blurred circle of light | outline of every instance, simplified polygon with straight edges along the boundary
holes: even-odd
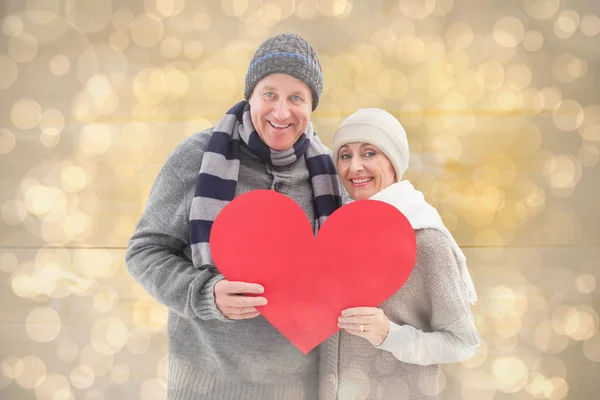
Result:
[[[111,369],[110,374],[111,381],[116,384],[124,384],[128,382],[130,378],[131,374],[129,366],[125,364],[117,364]]]
[[[594,311],[574,310],[576,311],[566,316],[565,323],[565,331],[568,336],[575,340],[582,341],[590,338],[596,334],[598,327],[598,316]]]
[[[523,46],[526,50],[534,52],[540,50],[543,45],[544,41],[544,37],[539,31],[535,30],[531,30],[526,32],[523,38]]]
[[[600,160],[600,151],[597,147],[590,145],[585,145],[579,150],[578,157],[583,167],[593,167],[597,165]]]
[[[455,136],[451,134],[445,134],[443,133],[436,136],[433,142],[434,154],[435,158],[441,161],[452,160],[459,160],[462,154],[463,148],[461,141]]]
[[[583,60],[569,53],[565,53],[557,56],[554,60],[552,67],[552,71],[555,78],[562,82],[570,82],[585,75],[587,71],[587,63]]]
[[[267,3],[263,5],[263,10],[259,18],[260,23],[266,26],[270,27],[275,25],[282,20],[282,12],[280,7],[276,4],[271,3]]]
[[[3,31],[7,36],[12,37],[19,35],[23,32],[23,22],[21,18],[17,16],[13,15],[9,15],[4,18],[3,25]]]
[[[74,0],[66,0],[64,7],[65,13],[69,21],[83,32],[87,34],[99,32],[101,31],[110,23],[112,15],[112,2],[108,1],[94,1],[94,2]]]
[[[434,9],[436,1],[434,0],[400,0],[399,3],[400,11],[405,15],[410,18],[414,20],[419,20],[424,19],[430,15]]]
[[[505,317],[514,309],[516,301],[516,297],[514,291],[508,287],[503,285],[495,287],[491,293],[490,299],[490,303],[487,308],[487,314],[491,317],[497,319],[501,319]]]
[[[70,377],[70,381],[73,386],[79,389],[86,389],[92,386],[95,379],[95,375],[93,370],[88,366],[84,364],[80,364],[74,368],[71,372]]]
[[[90,155],[100,155],[106,153],[110,148],[112,144],[112,134],[110,128],[106,124],[96,123],[85,124],[79,135],[79,146],[84,153]]]
[[[200,41],[194,40],[190,40],[186,42],[184,46],[183,51],[186,57],[192,60],[195,60],[201,57],[203,53],[204,49],[203,45]]]
[[[45,363],[41,359],[36,356],[30,355],[19,359],[14,366],[14,378],[19,385],[27,389],[32,389],[39,386],[47,377],[46,373],[47,369]]]
[[[0,90],[6,89],[12,86],[16,82],[18,75],[18,68],[14,61],[10,58],[5,55],[0,55],[0,71],[2,71],[2,74],[0,74]]]
[[[224,102],[229,101],[236,92],[237,84],[236,78],[231,71],[227,70],[214,68],[209,70],[203,77],[202,84],[206,94],[210,99],[219,102]]]
[[[524,388],[528,381],[528,368],[523,361],[515,357],[502,357],[494,360],[491,365],[491,371],[498,390],[499,390],[505,393],[515,393]]]
[[[79,166],[75,165],[69,165],[62,169],[61,174],[61,183],[63,188],[69,192],[74,193],[79,191],[88,185],[88,178],[87,174],[85,170]]]
[[[16,61],[20,63],[28,63],[34,59],[38,53],[39,48],[37,39],[29,33],[24,32],[8,40],[8,54]]]
[[[97,389],[91,389],[84,394],[83,400],[105,400],[105,397],[103,392]]]
[[[65,120],[63,114],[59,110],[53,109],[47,109],[42,113],[40,118],[39,125],[40,129],[44,132],[48,131],[53,134],[60,132],[64,128]]]
[[[446,42],[455,50],[462,50],[467,48],[473,41],[473,31],[470,25],[465,22],[459,21],[452,23],[446,30]]]
[[[597,36],[600,32],[600,17],[594,14],[590,14],[583,17],[580,24],[580,29],[583,34],[587,36]]]
[[[56,357],[61,361],[65,363],[70,363],[75,360],[76,360],[79,354],[79,348],[77,344],[73,339],[67,339],[60,342],[56,348]]]
[[[557,333],[553,328],[553,324],[549,321],[543,321],[535,328],[534,339],[536,347],[541,351],[547,354],[559,354],[565,349],[569,342],[569,338],[567,336]]]
[[[48,24],[54,20],[57,16],[60,10],[59,0],[27,0],[26,5],[26,13],[31,21],[37,24],[43,25]]]
[[[64,218],[62,226],[66,235],[70,240],[77,241],[83,241],[90,235],[92,227],[92,221],[89,215],[83,212],[79,211],[75,211],[68,214]]]
[[[502,18],[494,25],[493,36],[498,44],[504,47],[514,47],[521,43],[524,33],[523,23],[516,17],[509,16]]]
[[[547,87],[541,90],[544,100],[544,108],[547,110],[553,110],[561,105],[562,99],[562,94],[558,88],[554,87]]]
[[[477,232],[474,238],[475,251],[479,259],[487,261],[492,261],[497,259],[504,251],[504,239],[497,231],[489,229],[484,229]],[[503,296],[507,295],[506,299],[510,299],[509,301],[514,304],[514,292],[505,290],[509,288],[504,287],[504,288],[497,292]]]
[[[131,11],[127,8],[123,8],[116,11],[112,14],[111,20],[113,27],[119,31],[125,32],[129,30],[132,26],[134,17]]]
[[[11,287],[15,295],[22,297],[27,297],[35,292],[35,283],[30,275],[25,273],[14,272],[11,277]]]
[[[506,74],[506,83],[513,87],[517,89],[522,90],[531,85],[532,75],[531,71],[527,65],[521,64],[513,64],[507,69]]]
[[[532,17],[538,19],[548,19],[552,17],[557,11],[560,5],[560,0],[523,0],[526,12]]]
[[[14,254],[10,252],[3,252],[0,256],[0,271],[7,273],[9,273],[13,272],[17,269],[18,265],[18,260],[15,254]]]
[[[109,372],[113,365],[114,361],[113,354],[107,354],[98,352],[94,347],[93,344],[87,344],[81,351],[79,356],[79,360],[80,364],[89,366],[93,370],[96,377],[105,375]]]
[[[487,360],[488,356],[488,347],[486,342],[482,341],[480,345],[476,348],[476,352],[471,358],[460,363],[463,366],[467,368],[475,368],[480,366]]]
[[[583,351],[586,357],[591,361],[596,362],[600,362],[600,334],[597,332],[595,335],[588,339],[583,342]]]
[[[318,13],[317,0],[311,0],[309,1],[304,1],[297,4],[295,10],[295,15],[299,18],[303,20],[312,20],[316,18]],[[225,2],[225,0],[222,1]]]
[[[574,100],[567,99],[562,101],[558,107],[553,110],[553,121],[557,128],[563,131],[572,131],[578,128],[584,120],[584,113],[580,104]]]
[[[480,65],[477,69],[476,81],[482,87],[488,90],[491,90],[499,88],[505,80],[505,73],[504,69],[501,64],[495,61],[486,61]]]
[[[159,19],[152,15],[146,14],[142,14],[134,19],[131,29],[131,37],[134,43],[141,47],[148,48],[152,47],[158,44],[163,37],[164,33],[164,29],[163,22]]]
[[[161,42],[160,50],[162,55],[166,58],[174,58],[178,57],[182,50],[182,44],[179,38],[171,36],[163,39]]]
[[[128,337],[128,331],[123,322],[115,318],[110,318],[98,321],[93,325],[91,333],[91,342],[96,351],[103,354],[114,354],[120,351],[126,344]]]
[[[153,400],[159,398],[166,398],[167,393],[166,384],[162,381],[155,378],[148,378],[143,381],[141,385],[139,394],[141,400]]]
[[[578,29],[580,21],[580,17],[575,11],[571,10],[563,10],[554,23],[554,32],[557,37],[561,39],[567,39],[573,36],[574,32]]]
[[[54,309],[47,307],[37,307],[30,311],[26,319],[26,331],[29,337],[34,341],[42,343],[49,342],[55,339],[61,330],[61,323],[59,314]]]
[[[70,61],[68,57],[64,55],[56,55],[50,60],[49,67],[52,73],[57,76],[62,76],[68,73],[70,69]]]
[[[34,128],[39,123],[41,116],[41,109],[39,105],[34,99],[24,98],[17,101],[12,105],[11,112],[11,120],[14,126],[20,129],[25,130]]]
[[[129,332],[129,336],[127,341],[126,346],[129,351],[134,354],[142,354],[148,351],[151,344],[151,337],[149,333],[143,330],[138,330]]]
[[[378,88],[380,93],[387,98],[394,99],[400,99],[406,94],[409,85],[406,76],[400,71],[396,69],[386,69],[380,76],[378,80]]]
[[[163,16],[168,17],[172,17],[177,15],[181,13],[185,6],[185,0],[155,0],[156,8]]]
[[[499,335],[505,338],[509,338],[517,336],[520,332],[522,328],[522,322],[521,315],[515,311],[511,310],[501,319],[497,325],[496,330]]]
[[[496,391],[496,384],[493,377],[489,374],[483,371],[470,371],[461,379],[461,392],[463,400],[490,400],[494,399]]]
[[[15,136],[10,130],[6,129],[0,129],[0,154],[7,154],[11,152],[15,148],[16,140]]]
[[[36,398],[39,400],[72,400],[72,395],[68,379],[63,375],[56,373],[50,373],[46,375],[46,379],[38,386],[35,389]]]

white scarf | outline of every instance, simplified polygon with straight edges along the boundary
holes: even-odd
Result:
[[[372,200],[380,200],[393,206],[404,214],[414,229],[432,228],[441,231],[447,238],[458,262],[462,278],[466,286],[468,299],[471,304],[475,304],[477,297],[474,285],[468,270],[465,256],[449,231],[445,226],[439,214],[435,208],[426,202],[422,193],[414,188],[409,181],[402,181],[393,184],[382,190],[370,198]]]

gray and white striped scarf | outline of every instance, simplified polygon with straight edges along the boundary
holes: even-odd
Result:
[[[203,157],[190,213],[190,241],[192,249],[192,260],[194,265],[213,264],[209,244],[210,232],[214,221],[219,213],[235,196],[240,164],[240,149],[242,140],[252,152],[264,162],[277,166],[290,165],[301,157],[305,157],[312,185],[315,211],[314,232],[316,234],[323,221],[342,205],[341,189],[333,162],[326,148],[313,130],[311,122],[292,148],[284,151],[278,151],[270,148],[261,140],[252,123],[249,103],[244,100],[232,107],[218,123],[214,129]]]

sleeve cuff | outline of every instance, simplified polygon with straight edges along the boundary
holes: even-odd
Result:
[[[404,327],[393,322],[389,320],[390,328],[388,334],[386,338],[377,348],[391,352],[397,353],[404,343],[406,343],[407,337],[407,332]]]
[[[199,318],[205,320],[219,320],[225,322],[233,321],[223,315],[218,309],[215,302],[214,289],[216,283],[225,277],[221,274],[216,274],[216,275],[207,280],[197,292],[197,297],[194,306],[194,311]]]

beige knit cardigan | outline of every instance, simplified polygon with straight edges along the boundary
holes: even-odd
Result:
[[[465,287],[460,275],[457,261],[444,234],[434,229],[416,229],[417,253],[415,266],[405,285],[380,306],[390,320],[399,325],[407,324],[425,332],[445,331],[444,338],[450,345],[479,345],[480,340],[466,296]],[[401,362],[390,352],[374,347],[365,339],[342,331],[332,336],[320,346],[320,371],[319,400],[427,400],[440,399],[438,381],[440,370],[438,365],[418,365]]]

